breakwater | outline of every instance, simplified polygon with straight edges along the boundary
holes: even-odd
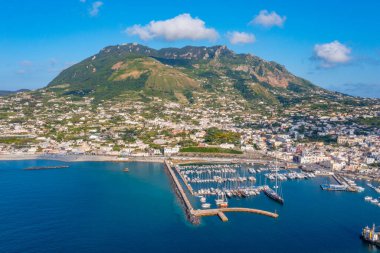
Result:
[[[61,169],[68,168],[70,167],[65,165],[63,166],[46,166],[30,167],[24,168],[24,170],[42,170],[57,169]]]

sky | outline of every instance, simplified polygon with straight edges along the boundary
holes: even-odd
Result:
[[[236,52],[256,55],[266,60],[275,61],[285,66],[289,71],[322,87],[347,93],[353,95],[380,98],[380,14],[380,0],[310,0],[306,1],[294,0],[221,0],[217,1],[201,0],[148,0],[140,1],[118,0],[15,0],[1,2],[0,17],[0,90],[35,89],[45,86],[64,69],[98,52],[106,46],[133,42],[140,43],[158,49],[164,47],[180,47],[188,45],[202,46],[225,45]]]

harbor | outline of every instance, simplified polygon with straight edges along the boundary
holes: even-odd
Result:
[[[179,168],[169,161],[165,161],[165,167],[173,183],[173,186],[178,197],[184,208],[189,221],[195,224],[200,224],[200,217],[211,216],[217,216],[224,222],[229,221],[225,213],[232,212],[239,212],[257,214],[267,216],[273,218],[278,218],[278,214],[274,212],[264,211],[264,210],[248,208],[230,207],[223,207],[223,205],[218,205],[223,208],[207,209],[195,209],[191,203],[181,183],[178,179],[176,174],[181,175]],[[191,186],[186,181],[182,181],[187,187],[187,189],[190,193],[195,194]],[[183,175],[179,177],[183,180],[187,180]],[[222,194],[225,198],[225,195],[219,192],[218,197]],[[175,170],[172,170],[174,166]]]
[[[229,204],[229,200],[234,198],[238,199],[253,198],[260,196],[263,192],[268,198],[283,205],[284,201],[282,194],[281,182],[289,180],[305,180],[315,178],[316,174],[309,172],[303,172],[295,168],[290,169],[288,166],[278,169],[277,161],[264,164],[244,163],[219,163],[209,164],[199,163],[193,164],[189,163],[183,164],[176,164],[174,167],[177,173],[180,177],[191,195],[196,197],[201,204],[202,209],[212,208],[214,200],[217,208],[227,207]]]

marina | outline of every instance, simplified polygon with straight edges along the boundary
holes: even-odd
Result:
[[[200,200],[202,203],[202,207],[205,208],[204,210],[200,209],[194,209],[182,186],[181,182],[179,181],[175,172],[172,168],[173,164],[169,161],[165,161],[165,166],[171,179],[173,180],[176,193],[183,205],[188,218],[191,222],[195,224],[199,224],[200,222],[199,218],[206,216],[217,216],[224,222],[229,221],[225,214],[227,212],[240,212],[257,214],[266,216],[274,218],[278,218],[278,214],[276,213],[266,211],[257,209],[247,208],[232,207],[228,208],[228,203],[226,197],[227,194],[223,191],[219,191],[217,195],[217,199],[215,201],[218,208],[216,209],[207,209],[211,207],[210,203],[205,203],[206,199],[201,195]],[[181,175],[182,180],[186,180],[183,174],[178,166],[173,166],[177,169],[177,174]],[[186,181],[182,181],[187,186],[189,191],[192,190],[191,186]],[[217,173],[223,173],[218,171]]]
[[[211,203],[206,203],[207,196],[212,200],[214,199],[217,207],[228,207],[228,199],[235,198],[246,198],[259,196],[262,191],[267,197],[281,204],[285,203],[281,192],[280,181],[293,180],[299,180],[315,178],[314,173],[287,170],[283,170],[279,174],[278,166],[271,164],[271,165],[255,167],[251,164],[242,165],[238,164],[188,164],[186,165],[178,165],[174,166],[177,172],[183,180],[184,184],[192,195],[198,197],[201,203],[202,208],[207,209],[211,207]],[[275,184],[272,190],[269,182],[274,181]]]

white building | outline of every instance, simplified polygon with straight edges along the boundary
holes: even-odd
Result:
[[[233,144],[223,143],[225,144],[220,144],[220,148],[228,149],[232,149],[236,146]]]
[[[176,147],[165,147],[164,150],[164,155],[166,156],[170,156],[174,154],[177,154],[179,152],[180,148],[179,146],[174,146]]]

